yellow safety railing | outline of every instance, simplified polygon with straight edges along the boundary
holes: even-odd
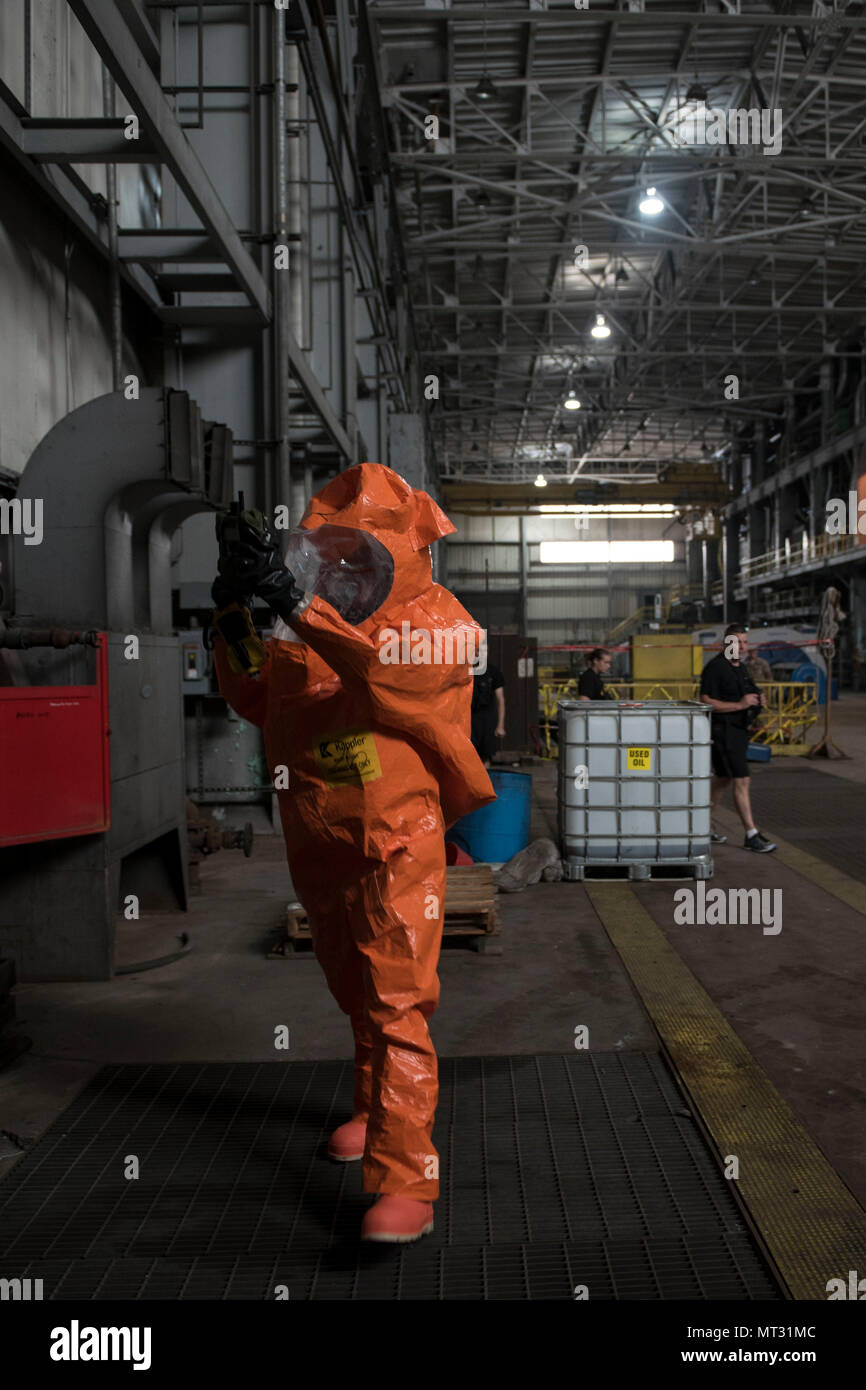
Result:
[[[607,640],[611,645],[623,640],[645,622],[653,618],[653,609],[647,606],[641,606],[617,624],[608,634]]]
[[[818,720],[818,692],[817,681],[801,682],[782,682],[758,683],[758,688],[767,695],[767,704],[751,734],[751,740],[772,746],[788,746],[794,744],[805,744],[807,731]]]
[[[758,682],[758,689],[766,695],[767,704],[750,730],[750,741],[788,750],[795,745],[805,745],[807,731],[818,720],[817,683],[813,681],[800,682]],[[654,682],[606,682],[605,687],[614,700],[699,700],[700,680],[688,681]],[[539,685],[539,700],[541,720],[541,740],[546,757],[553,758],[558,755],[551,729],[557,718],[558,701],[578,698],[578,680],[573,680],[549,681]]]

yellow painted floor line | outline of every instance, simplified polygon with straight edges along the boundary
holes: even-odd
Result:
[[[866,914],[866,885],[841,871],[773,834],[772,838],[778,847],[773,857],[865,916]],[[729,844],[740,845],[744,836],[743,828],[738,816],[723,807],[713,812],[713,819],[728,836]]]
[[[866,1277],[866,1214],[724,1017],[626,883],[586,883],[587,893],[721,1156],[736,1156],[739,1162],[738,1191],[795,1300],[827,1300],[827,1281],[839,1278],[847,1283],[851,1269]]]

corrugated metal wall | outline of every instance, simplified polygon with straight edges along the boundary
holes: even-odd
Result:
[[[68,411],[112,389],[107,269],[77,234],[68,229],[53,206],[42,201],[8,155],[2,155],[0,211],[0,394],[4,405],[0,427],[0,467],[19,474],[38,442]],[[103,116],[102,63],[67,5],[59,0],[30,0],[29,46],[25,41],[26,0],[2,0],[0,7],[0,78],[33,117]],[[118,168],[119,220],[124,227],[155,225],[159,183],[153,171],[122,164]],[[106,194],[106,172],[103,165],[75,165],[76,171],[94,193]],[[123,356],[129,370],[142,371],[133,347],[127,342]],[[123,98],[118,99],[118,113],[124,112]]]
[[[524,519],[526,554],[526,614],[528,635],[537,637],[539,643],[602,642],[613,627],[640,606],[646,593],[667,590],[686,581],[685,548],[682,528],[671,518],[592,518],[586,528],[578,529],[573,517],[531,516]],[[459,531],[447,540],[447,583],[455,592],[474,596],[476,609],[480,611],[478,598],[484,591],[517,593],[520,586],[520,519],[516,517],[475,516],[451,513]],[[675,541],[675,561],[650,565],[542,565],[538,554],[541,540],[631,540],[669,539]]]

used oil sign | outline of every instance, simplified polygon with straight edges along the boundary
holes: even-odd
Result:
[[[627,770],[651,771],[652,767],[652,749],[644,747],[627,747]]]

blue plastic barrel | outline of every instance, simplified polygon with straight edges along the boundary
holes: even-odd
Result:
[[[532,779],[530,775],[491,768],[489,772],[497,800],[462,818],[446,834],[445,839],[457,844],[479,862],[504,863],[528,845],[529,839]]]

